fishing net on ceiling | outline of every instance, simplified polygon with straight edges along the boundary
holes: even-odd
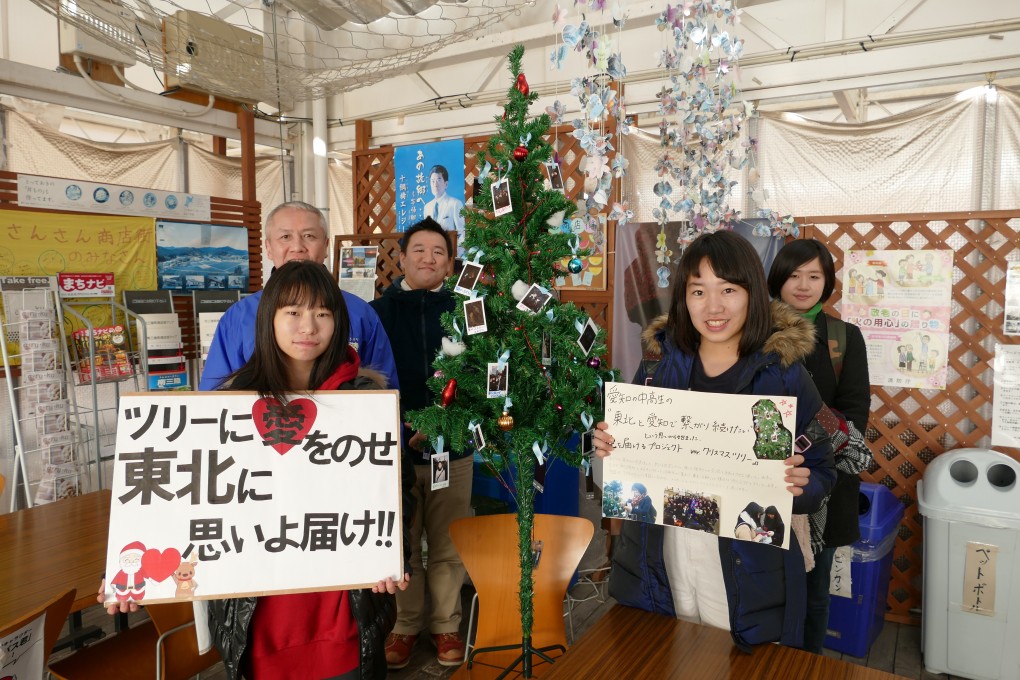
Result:
[[[32,0],[37,5],[58,18],[61,24],[61,45],[78,44],[78,53],[127,66],[140,61],[162,74],[167,88],[180,87],[247,102],[282,103],[284,107],[365,86],[413,69],[420,60],[443,47],[478,35],[532,4],[535,0],[189,0],[168,0]]]

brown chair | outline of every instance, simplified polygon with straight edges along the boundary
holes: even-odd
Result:
[[[53,677],[63,680],[86,680],[115,677],[119,680],[147,680],[154,677],[158,680],[183,680],[190,678],[221,660],[215,648],[202,655],[198,653],[192,602],[183,601],[147,606],[148,620],[85,648],[49,667]]]
[[[0,633],[0,639],[4,638],[30,623],[45,615],[43,647],[44,655],[44,660],[48,660],[65,622],[69,614],[76,595],[76,589],[70,589],[51,600],[18,620],[11,623],[4,623]]]
[[[467,660],[470,667],[477,655],[486,655],[484,648],[520,645],[522,636],[518,593],[520,578],[517,519],[515,515],[504,514],[465,518],[451,523],[450,534],[477,592],[479,608],[477,631],[471,644]],[[544,543],[538,566],[534,571],[532,646],[536,648],[559,646],[565,649],[567,645],[564,622],[563,603],[569,582],[595,531],[592,523],[585,518],[538,514],[534,521],[534,539]],[[513,659],[514,654],[499,653],[500,660]]]

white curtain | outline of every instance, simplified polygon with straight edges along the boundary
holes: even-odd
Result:
[[[1020,93],[999,88],[995,106],[997,111],[994,141],[994,160],[992,172],[993,192],[990,209],[1005,210],[1016,209],[1020,204]]]
[[[171,191],[180,190],[177,156],[178,142],[174,140],[135,144],[120,144],[93,142],[68,135],[36,122],[16,111],[8,110],[6,137],[8,165],[7,169],[13,172],[79,179]]]
[[[980,208],[981,154],[984,124],[984,95],[965,93],[874,122],[855,124],[816,122],[791,113],[762,113],[759,131],[759,166],[762,184],[769,197],[765,205],[783,214],[806,215],[857,215],[972,210]]]

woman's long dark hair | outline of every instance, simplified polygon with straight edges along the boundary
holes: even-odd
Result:
[[[254,353],[247,363],[228,377],[224,382],[232,390],[256,390],[262,398],[273,397],[282,404],[286,403],[286,393],[298,390],[316,390],[347,358],[350,322],[347,309],[337,283],[322,264],[309,261],[291,261],[275,270],[265,288],[256,313]],[[274,327],[274,320],[277,309],[292,305],[327,308],[332,314],[335,323],[332,338],[325,351],[314,362],[307,386],[289,386],[284,354],[277,344]]]
[[[725,230],[705,234],[695,239],[683,254],[677,270],[667,322],[667,330],[680,350],[692,355],[697,351],[701,338],[690,317],[686,302],[686,289],[689,279],[698,273],[702,260],[707,259],[717,277],[743,288],[748,294],[748,309],[738,348],[739,356],[744,357],[761,348],[772,332],[773,325],[767,288],[762,264],[752,245],[740,235]]]

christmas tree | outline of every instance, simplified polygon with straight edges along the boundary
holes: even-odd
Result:
[[[580,271],[582,255],[576,236],[565,225],[577,207],[563,192],[546,188],[543,163],[552,162],[553,150],[546,138],[551,122],[546,114],[530,120],[527,111],[538,95],[531,92],[521,66],[524,47],[518,44],[508,56],[512,80],[502,118],[497,118],[498,131],[478,157],[479,179],[483,188],[473,210],[465,210],[465,262],[469,272],[473,265],[481,270],[473,289],[455,276],[446,283],[463,302],[442,320],[450,337],[434,364],[435,373],[428,383],[442,402],[411,414],[412,426],[424,433],[438,450],[464,451],[474,447],[515,497],[519,527],[520,589],[523,659],[526,677],[530,677],[531,662],[533,531],[536,466],[548,465],[556,457],[575,467],[587,464],[587,453],[566,443],[574,432],[584,432],[602,417],[602,383],[613,375],[603,367],[604,335],[582,310],[569,303],[560,303],[552,288],[565,260],[570,271]]]

